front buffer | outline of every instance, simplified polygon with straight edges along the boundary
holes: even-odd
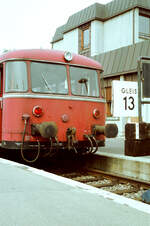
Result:
[[[66,142],[59,142],[58,138],[57,137],[58,131],[58,127],[56,123],[52,121],[39,123],[37,124],[31,124],[31,135],[37,139],[37,155],[32,160],[27,159],[24,154],[24,140],[27,126],[30,116],[26,114],[24,116],[23,114],[24,126],[24,130],[22,139],[21,150],[21,155],[25,162],[35,162],[39,157],[39,156],[41,149],[40,138],[47,139],[49,140],[49,156],[51,156],[52,152],[53,149],[57,150],[61,148],[72,150],[77,154],[84,155],[91,154],[95,153],[98,149],[99,146],[103,146],[103,145],[98,139],[97,141],[97,136],[103,135],[109,138],[113,138],[117,136],[118,132],[118,128],[117,128],[116,124],[108,124],[104,126],[96,125],[92,125],[91,128],[91,133],[89,134],[83,134],[84,140],[82,141],[77,140],[76,133],[77,129],[75,127],[71,127],[67,128],[66,133]]]

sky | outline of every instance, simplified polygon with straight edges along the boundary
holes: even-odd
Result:
[[[0,52],[4,50],[24,49],[33,48],[52,48],[50,43],[55,32],[57,27],[61,26],[66,23],[69,17],[70,16],[79,11],[97,2],[98,3],[105,4],[113,0],[0,0]]]

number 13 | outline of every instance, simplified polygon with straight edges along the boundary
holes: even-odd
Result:
[[[134,99],[131,95],[129,98],[125,97],[123,99],[125,102],[125,110],[130,109],[128,110],[133,110],[135,106],[134,101]]]

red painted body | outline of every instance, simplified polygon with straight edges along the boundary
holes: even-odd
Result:
[[[67,128],[71,127],[75,127],[77,130],[77,140],[83,140],[83,134],[91,134],[91,125],[96,124],[105,125],[105,113],[103,103],[91,103],[84,101],[59,100],[35,99],[36,100],[30,99],[22,99],[18,98],[8,99],[10,98],[4,100],[3,107],[3,128],[2,139],[6,141],[20,141],[22,138],[22,133],[24,125],[24,121],[22,119],[22,114],[27,113],[31,116],[30,120],[30,124],[36,123],[40,123],[44,121],[53,121],[57,122],[58,128],[58,141],[66,141],[66,133]],[[40,105],[43,110],[43,116],[39,118],[33,117],[32,110],[35,105]],[[99,120],[93,118],[93,110],[96,108],[101,110],[101,116]],[[61,115],[67,114],[69,118],[68,122],[62,122]],[[31,134],[30,127],[27,130],[29,135]],[[36,139],[31,136],[30,138],[32,141]],[[13,105],[13,110],[11,109]]]
[[[86,57],[73,54],[73,59],[68,63],[64,58],[64,52],[51,50],[21,50],[17,51],[9,52],[0,57],[0,61],[3,87],[2,92],[2,107],[0,113],[0,117],[1,125],[0,131],[1,133],[0,140],[4,146],[6,142],[22,142],[22,136],[24,128],[24,121],[22,118],[23,114],[27,114],[30,116],[26,130],[24,141],[28,141],[32,142],[37,140],[37,137],[31,135],[31,125],[49,121],[53,121],[57,124],[58,128],[58,132],[57,137],[59,142],[67,142],[66,133],[67,129],[72,127],[76,128],[76,139],[79,141],[85,141],[84,134],[91,134],[91,125],[97,124],[102,126],[105,125],[105,103],[100,93],[100,97],[84,97],[72,95],[69,83],[69,93],[66,95],[45,94],[39,93],[33,93],[31,89],[30,68],[30,61],[44,62],[48,62],[60,64],[64,64],[66,68],[68,78],[68,82],[70,80],[69,75],[69,65],[75,65],[79,67],[83,67],[95,69],[98,73],[99,77],[102,69],[101,65],[97,62],[93,60]],[[28,92],[5,92],[5,65],[7,61],[14,61],[22,60],[27,63],[28,83]],[[35,117],[32,112],[35,105],[41,106],[43,113],[41,117]],[[93,110],[97,108],[100,112],[100,116],[97,120],[93,116]],[[104,141],[105,138],[104,135],[100,135],[95,138]],[[41,137],[39,137],[40,142],[44,142],[48,139]],[[99,80],[99,88],[100,86],[100,78]],[[65,119],[63,122],[63,116]]]

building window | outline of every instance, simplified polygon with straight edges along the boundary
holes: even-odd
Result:
[[[84,55],[89,57],[91,54],[91,27],[90,23],[86,24],[85,24],[79,27],[79,54]]]
[[[87,29],[83,30],[82,33],[82,42],[81,40],[82,44],[81,42],[81,48],[84,49],[89,48],[90,40],[90,36],[89,38],[90,32],[88,27]]]
[[[150,17],[141,15],[139,17],[139,35],[142,37],[150,37]]]

